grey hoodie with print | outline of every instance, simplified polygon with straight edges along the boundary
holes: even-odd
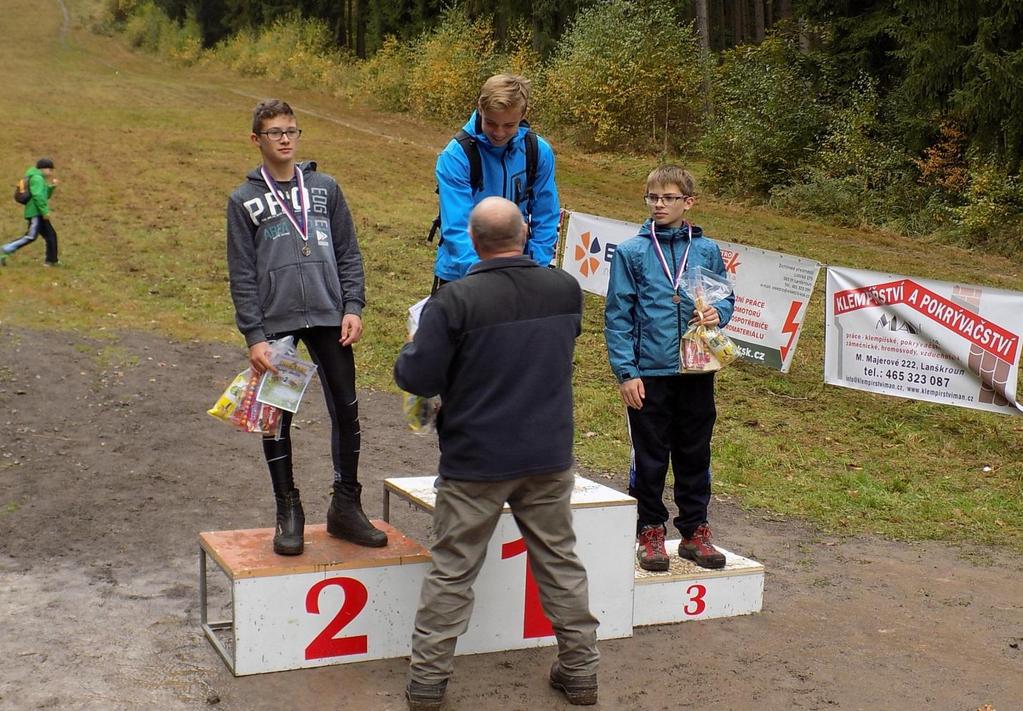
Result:
[[[227,254],[231,293],[235,308],[236,323],[248,346],[267,340],[268,336],[302,328],[317,326],[339,327],[344,314],[360,315],[365,304],[364,269],[351,215],[338,184],[331,176],[316,172],[315,161],[300,163],[308,200],[308,236],[309,256],[303,255],[303,239],[273,197],[256,167],[230,197],[227,206]],[[296,180],[277,183],[289,200],[294,215],[301,214]]]

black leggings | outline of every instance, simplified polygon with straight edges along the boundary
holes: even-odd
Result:
[[[355,386],[355,367],[353,349],[349,346],[340,346],[340,327],[312,327],[274,334],[274,340],[290,335],[305,344],[317,368],[332,426],[331,439],[331,451],[335,481],[356,482],[361,439],[357,397]],[[263,437],[263,450],[273,483],[275,493],[280,494],[293,488],[290,430],[292,413],[284,411],[282,419],[279,437]]]

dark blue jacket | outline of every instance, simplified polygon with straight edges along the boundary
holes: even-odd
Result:
[[[394,368],[395,381],[403,390],[426,397],[440,394],[442,401],[437,423],[441,453],[438,473],[447,478],[472,481],[495,481],[565,470],[571,467],[574,430],[572,388],[574,342],[581,330],[582,294],[578,283],[563,270],[543,268],[525,255],[484,260],[474,265],[463,279],[444,285],[425,305],[414,340],[403,347]]]
[[[680,342],[695,308],[692,299],[683,291],[679,305],[672,302],[673,288],[661,265],[651,242],[650,219],[642,225],[638,235],[618,245],[612,260],[605,306],[605,338],[612,371],[619,382],[642,376],[665,376],[678,374],[680,369]],[[701,228],[685,227],[657,229],[657,239],[674,275],[690,244],[687,265],[703,267],[725,279],[727,275],[718,245],[704,235]],[[722,327],[728,323],[733,313],[734,299],[733,293],[728,298],[713,304],[718,313]]]

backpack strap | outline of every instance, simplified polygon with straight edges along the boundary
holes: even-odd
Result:
[[[526,185],[527,199],[532,201],[532,193],[538,170],[539,152],[537,134],[530,128],[524,136],[524,142],[526,165]]]
[[[469,163],[469,181],[471,189],[476,194],[484,189],[482,161],[476,139],[464,129],[460,129],[453,137],[462,149],[466,156]],[[533,188],[538,171],[539,153],[537,134],[530,128],[524,136],[525,159],[526,167],[526,189],[527,211],[532,213]],[[432,242],[440,227],[440,218],[439,214],[434,220],[426,241]],[[481,130],[481,120],[477,115],[477,131]],[[524,121],[520,124],[528,127],[528,123]],[[444,241],[442,236],[438,245]],[[439,193],[439,187],[434,191]]]
[[[480,192],[483,188],[483,177],[482,162],[478,146],[474,137],[467,133],[464,129],[460,129],[455,135],[454,138],[460,145],[468,160],[470,169],[469,178],[470,185],[473,192]]]

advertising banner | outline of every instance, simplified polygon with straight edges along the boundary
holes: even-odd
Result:
[[[812,293],[820,267],[816,261],[715,239],[718,244],[735,293],[735,309],[731,322],[724,330],[735,343],[742,359],[788,373],[799,336],[807,304]],[[639,225],[581,213],[571,212],[566,231],[566,243],[561,266],[575,277],[585,291],[606,297],[611,259],[618,244],[638,234]]]
[[[826,281],[825,382],[844,387],[924,401],[1010,414],[1021,414],[1016,395],[1023,293],[829,266]]]

